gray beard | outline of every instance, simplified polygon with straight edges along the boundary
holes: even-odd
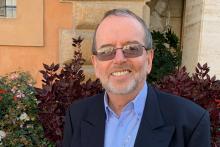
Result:
[[[133,78],[131,82],[130,82],[128,86],[121,88],[120,89],[113,86],[111,83],[107,84],[102,84],[106,91],[111,93],[119,95],[123,95],[127,94],[132,91],[135,90],[136,86],[137,88],[138,81],[137,81],[134,79]]]
[[[102,85],[106,91],[117,95],[124,95],[129,93],[133,91],[137,88],[138,88],[138,84],[142,82],[142,81],[146,81],[147,77],[148,74],[145,73],[146,69],[146,67],[144,67],[143,71],[132,79],[128,85],[121,88],[118,88],[114,86],[111,82],[109,83],[105,81],[106,82],[103,82],[100,80],[102,84]]]

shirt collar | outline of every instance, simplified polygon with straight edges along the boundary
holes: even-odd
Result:
[[[134,106],[133,108],[135,112],[137,115],[138,119],[141,119],[144,109],[147,96],[148,91],[148,87],[146,82],[145,82],[143,87],[136,97],[135,98],[135,99],[128,103],[125,107],[128,105],[132,104]],[[110,113],[115,114],[110,107],[108,103],[108,96],[106,92],[105,91],[104,98],[104,103],[106,116],[106,120],[110,119],[109,118]]]

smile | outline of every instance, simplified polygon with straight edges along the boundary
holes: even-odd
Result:
[[[116,76],[121,76],[129,74],[131,71],[127,70],[123,70],[125,71],[119,71],[111,73],[111,75]]]

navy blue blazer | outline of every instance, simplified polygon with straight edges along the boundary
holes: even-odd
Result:
[[[136,138],[134,147],[210,147],[210,123],[209,116],[208,112],[199,106],[190,101],[180,97],[165,93],[148,86],[148,94],[143,115],[139,129]],[[104,107],[104,94],[100,94],[95,96],[78,101],[71,105],[66,114],[64,132],[63,147],[104,147],[105,121],[106,117]]]

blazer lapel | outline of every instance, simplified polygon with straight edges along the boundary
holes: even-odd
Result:
[[[104,101],[103,99],[104,95],[102,94],[97,96],[96,101],[91,104],[90,104],[89,108],[87,112],[86,118],[81,122],[81,139],[82,147],[103,147],[104,145],[104,139],[105,133],[104,135],[105,129],[105,116],[106,118],[104,107]]]
[[[160,111],[159,102],[158,104],[158,99],[152,87],[148,85],[148,94],[144,111],[141,122],[136,139],[135,144],[134,146],[137,147],[168,147],[171,139],[174,132],[175,128],[174,126],[167,126],[164,121],[162,115]]]

